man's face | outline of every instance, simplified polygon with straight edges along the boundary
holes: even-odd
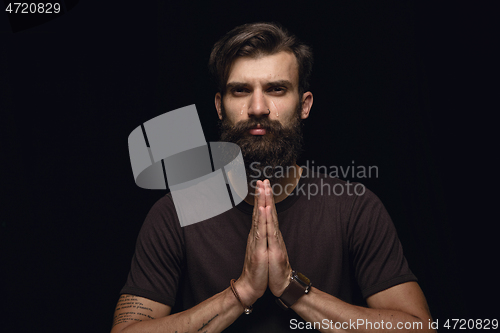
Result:
[[[242,151],[249,180],[269,178],[273,184],[279,180],[272,177],[265,177],[263,173],[265,167],[267,175],[274,175],[274,170],[277,166],[286,167],[294,164],[302,147],[301,120],[307,118],[312,102],[312,95],[309,91],[299,98],[298,89],[298,66],[295,56],[288,52],[281,52],[276,54],[262,56],[258,58],[242,57],[238,58],[234,61],[230,70],[225,92],[223,97],[218,93],[216,97],[216,105],[221,123],[221,140],[238,144]]]

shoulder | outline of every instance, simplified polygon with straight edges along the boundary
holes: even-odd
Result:
[[[332,175],[305,168],[302,175],[300,183],[300,187],[296,188],[298,193],[306,197],[309,202],[313,199],[317,201],[322,201],[335,206],[340,206],[346,209],[351,209],[355,206],[364,206],[368,204],[376,204],[381,203],[379,198],[363,184],[359,182],[352,182],[348,180],[344,180]]]
[[[155,202],[149,211],[142,226],[141,233],[157,237],[160,235],[165,234],[165,232],[172,233],[179,235],[182,233],[175,207],[171,194],[167,193]]]
[[[172,218],[176,218],[176,214],[175,207],[172,197],[171,193],[169,192],[156,201],[152,206],[148,213],[148,217],[155,217],[163,219],[167,217]]]
[[[339,221],[349,229],[359,224],[374,223],[380,220],[390,220],[384,206],[378,196],[360,182],[352,182],[340,179],[327,174],[305,169],[303,173],[301,181],[301,186],[297,191],[302,199],[297,201],[303,210],[307,207],[324,211],[329,215],[337,217]]]

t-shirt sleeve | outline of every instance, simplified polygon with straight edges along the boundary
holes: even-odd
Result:
[[[130,294],[150,299],[174,307],[184,256],[182,230],[180,226],[172,199],[167,194],[153,205],[144,222],[139,234],[134,255],[132,259],[131,268],[125,285],[121,290],[120,294]]]
[[[356,197],[348,221],[349,256],[351,256],[354,268],[355,276],[364,298],[401,283],[418,280],[410,270],[394,225],[388,213],[379,198],[366,188],[365,193]]]

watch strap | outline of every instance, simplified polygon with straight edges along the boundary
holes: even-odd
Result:
[[[308,293],[312,284],[309,279],[302,274],[293,270],[289,285],[286,287],[282,295],[276,300],[279,305],[285,309],[289,308],[303,295]]]

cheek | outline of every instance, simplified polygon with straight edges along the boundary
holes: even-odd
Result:
[[[233,101],[232,100],[228,98],[224,104],[225,117],[234,124],[241,120],[246,119],[246,115],[248,114],[248,103],[243,101],[239,102]]]
[[[294,102],[277,100],[278,101],[271,101],[271,119],[276,119],[282,122],[289,123],[295,118],[297,113],[298,101],[292,101]]]
[[[224,119],[225,119],[233,121],[234,119],[235,112],[234,109],[234,103],[232,103],[231,99],[226,97],[224,97],[222,101],[222,106],[221,104],[222,110],[221,114]]]
[[[240,111],[239,111],[235,109],[229,109],[225,108],[224,111],[222,120],[233,126],[241,120],[242,120],[243,115],[240,114]]]
[[[292,108],[290,104],[280,100],[276,100],[278,101],[271,101],[271,105],[270,112],[271,110],[270,118],[273,119],[279,120],[282,122],[287,122],[288,120],[291,109]]]

